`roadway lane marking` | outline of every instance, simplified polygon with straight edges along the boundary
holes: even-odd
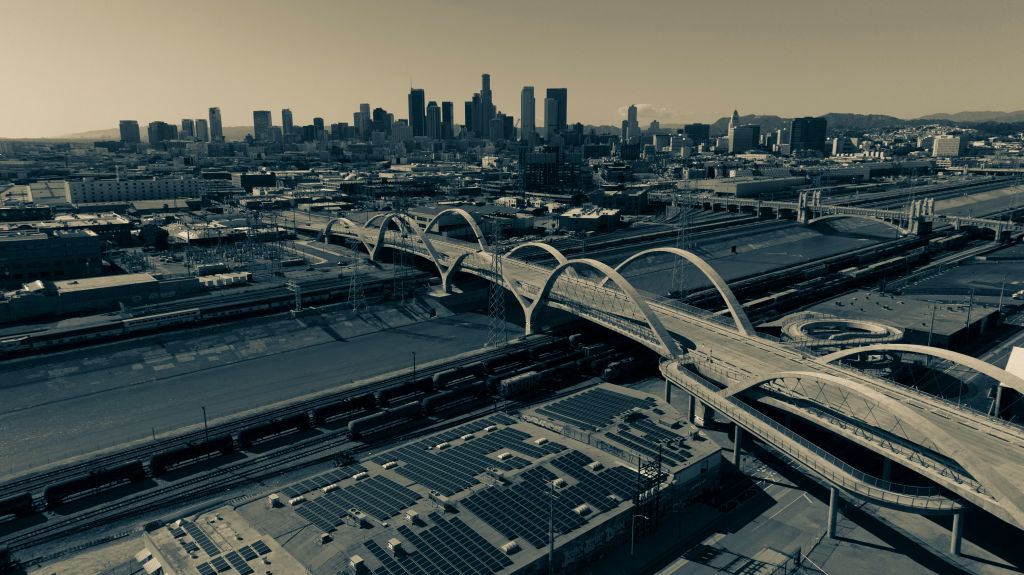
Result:
[[[777,516],[788,509],[791,506],[798,501],[803,498],[807,498],[808,502],[811,500],[807,497],[806,493],[801,493],[803,494],[799,495],[783,507],[771,515],[763,522],[754,527],[751,531],[757,530],[767,524]]]

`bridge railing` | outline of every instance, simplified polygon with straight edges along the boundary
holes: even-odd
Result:
[[[939,511],[961,509],[960,504],[942,495],[938,487],[903,485],[871,476],[853,467],[766,416],[746,407],[738,399],[719,396],[719,389],[699,375],[691,371],[687,374],[703,389],[698,390],[698,399],[720,412],[741,426],[756,434],[792,458],[842,489],[874,499],[900,505]],[[807,457],[798,449],[793,449],[792,444],[798,445],[841,472],[824,467],[817,462]]]

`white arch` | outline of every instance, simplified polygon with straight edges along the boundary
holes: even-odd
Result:
[[[718,274],[716,270],[701,257],[689,251],[673,247],[659,247],[641,251],[629,257],[614,268],[616,272],[620,272],[635,260],[652,253],[668,253],[682,258],[692,264],[708,278],[724,300],[738,331],[747,336],[755,337],[757,334],[744,310],[742,305],[731,290],[727,282]],[[603,286],[610,279],[606,277],[599,285]]]
[[[854,218],[882,224],[901,232],[907,231],[897,223],[886,220],[863,215],[853,214],[828,214],[830,215],[821,216],[807,221],[806,224],[809,225],[830,220],[844,218]]]
[[[487,251],[488,247],[485,236],[475,219],[470,213],[463,209],[459,208],[447,208],[440,212],[431,219],[424,230],[424,233],[430,233],[432,228],[437,224],[442,217],[449,214],[453,214],[461,216],[468,224],[475,235],[476,239],[481,251]]]
[[[541,242],[526,242],[516,246],[508,252],[503,255],[506,257],[512,257],[512,255],[518,251],[528,248],[537,248],[548,253],[556,260],[558,264],[564,264],[568,259],[556,248],[547,243]]]
[[[348,218],[342,217],[330,219],[321,231],[317,239],[319,241],[326,241],[334,225],[341,222],[345,227],[358,229],[360,226]]]
[[[596,270],[616,284],[624,295],[637,307],[653,334],[652,341],[644,341],[645,345],[664,356],[671,358],[679,354],[679,350],[675,340],[632,285],[620,274],[605,263],[591,259],[573,259],[560,264],[549,273],[537,296],[526,310],[526,319],[527,333],[532,332],[532,323],[538,308],[542,306],[547,299],[558,278],[568,270],[577,266],[586,266]],[[615,329],[614,325],[609,322],[608,327]]]
[[[440,274],[444,275],[444,270],[441,264],[441,259],[433,246],[415,221],[411,217],[406,214],[395,212],[389,212],[385,214],[378,214],[366,222],[365,227],[369,227],[371,222],[379,218],[383,218],[377,231],[377,235],[375,243],[367,246],[371,259],[375,259],[381,246],[383,245],[387,231],[388,225],[391,221],[394,221],[407,230],[413,232],[422,243],[430,258],[438,269]]]
[[[883,351],[901,351],[934,357],[950,361],[970,368],[996,380],[1003,386],[1008,387],[1024,394],[1024,379],[982,360],[942,348],[912,344],[890,343],[882,343],[853,348],[844,349],[816,358],[818,362],[827,364],[843,358],[868,352]]]
[[[911,423],[936,446],[936,450],[957,462],[1009,513],[1020,523],[1024,523],[1024,511],[1019,504],[1019,496],[1016,500],[1010,494],[1019,494],[1019,488],[1004,476],[988,462],[978,456],[954,437],[941,426],[927,419],[898,399],[836,375],[826,373],[805,371],[787,371],[774,374],[769,377],[758,377],[756,383],[743,385],[745,389],[771,381],[788,377],[795,378],[815,379],[832,383],[863,397],[869,398],[889,410],[891,414]],[[884,344],[865,347],[886,347]],[[820,361],[830,356],[816,358]]]

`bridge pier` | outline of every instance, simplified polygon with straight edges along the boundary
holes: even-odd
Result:
[[[743,428],[738,425],[735,425],[734,430],[734,448],[732,458],[732,463],[736,468],[740,467],[742,448],[742,443],[744,435]]]
[[[965,512],[962,510],[953,515],[953,522],[951,531],[950,554],[959,556],[961,552],[962,534],[964,515]]]
[[[835,539],[836,535],[836,529],[838,517],[838,506],[839,502],[837,489],[834,487],[830,487],[829,506],[827,524],[827,535],[829,539]]]
[[[687,419],[688,423],[695,423],[695,419],[696,405],[697,401],[695,397],[691,394],[687,394],[687,407],[686,411]]]
[[[665,381],[664,396],[664,400],[666,404],[671,404],[672,384],[670,380],[666,377]]]

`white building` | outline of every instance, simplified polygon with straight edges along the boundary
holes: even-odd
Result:
[[[201,197],[206,189],[202,179],[180,177],[175,178],[93,180],[65,181],[65,196],[68,203],[123,202],[193,197]]]
[[[962,140],[959,136],[943,135],[934,137],[932,152],[932,157],[958,157],[963,150]]]

